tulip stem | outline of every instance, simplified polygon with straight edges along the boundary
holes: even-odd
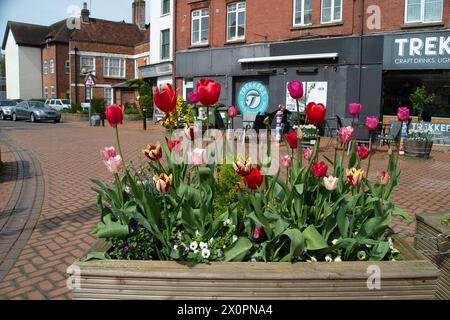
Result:
[[[209,106],[206,106],[207,120],[206,129],[209,130],[209,123],[210,119],[209,112]]]
[[[123,153],[121,147],[120,143],[119,134],[118,125],[116,125],[115,128],[116,137],[118,149],[119,149],[119,152],[122,158],[122,161],[125,162],[124,159]]]

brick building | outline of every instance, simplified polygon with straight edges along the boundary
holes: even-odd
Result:
[[[287,82],[298,78],[305,82],[306,101],[324,102],[328,107],[327,116],[331,119],[337,114],[346,116],[346,103],[360,101],[364,104],[363,114],[392,113],[399,104],[409,104],[409,95],[418,85],[424,85],[437,95],[433,113],[440,116],[450,116],[450,95],[446,89],[450,80],[450,2],[443,0],[361,0],[357,1],[341,0],[312,0],[260,1],[212,0],[208,1],[178,0],[175,9],[175,74],[177,87],[182,89],[184,98],[200,77],[213,78],[222,83],[223,88],[220,101],[226,105],[237,104],[242,112],[267,112],[275,110],[279,103],[286,104],[289,109],[295,110],[295,102],[289,99],[286,89]]]

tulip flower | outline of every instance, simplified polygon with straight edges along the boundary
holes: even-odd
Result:
[[[240,176],[244,177],[249,175],[253,167],[251,161],[252,160],[248,157],[240,157],[233,162],[233,167],[237,174]]]
[[[237,116],[238,112],[237,108],[234,106],[230,106],[228,109],[228,116],[231,118],[233,118]]]
[[[144,150],[143,151],[144,155],[149,159],[153,161],[159,161],[162,157],[162,148],[160,144],[155,144],[157,145],[148,145],[146,149]]]
[[[172,174],[168,176],[167,174],[163,173],[159,175],[161,176],[154,176],[153,179],[154,183],[156,188],[159,193],[167,193],[169,190],[171,186],[172,180],[173,179]]]
[[[286,134],[285,133],[285,137],[291,149],[297,149],[298,147],[298,137],[296,132],[293,131]]]
[[[192,91],[188,93],[188,97],[189,101],[193,104],[197,104],[200,100],[199,101],[198,95],[196,91]]]
[[[383,171],[380,176],[380,184],[382,185],[386,185],[390,183],[391,179],[391,177],[389,173],[385,171]]]
[[[105,147],[102,149],[100,151],[101,156],[103,161],[107,161],[111,158],[114,158],[117,154],[116,149],[112,146],[110,147]]]
[[[281,157],[281,163],[283,167],[288,168],[291,166],[291,157],[289,155],[285,155]]]
[[[112,157],[105,161],[104,162],[104,163],[107,168],[112,174],[116,174],[120,173],[123,167],[123,161],[121,156],[119,155],[115,155],[117,156]]]
[[[198,166],[203,165],[205,162],[205,156],[206,150],[204,149],[196,148],[190,152],[189,155],[189,159],[191,164]]]
[[[175,151],[179,151],[181,145],[181,141],[179,140],[172,140],[168,139],[167,144],[168,148],[170,152]]]
[[[253,231],[253,240],[256,242],[261,242],[264,236],[264,230],[262,226],[256,225]]]
[[[162,111],[168,114],[168,113],[172,113],[176,108],[177,101],[176,94],[174,90],[170,84],[166,83],[162,86],[162,88],[161,92],[157,86],[153,87],[153,95],[154,93],[153,99],[156,106]]]
[[[368,130],[373,131],[377,129],[379,121],[379,116],[373,115],[375,116],[370,116],[366,117],[365,125]]]
[[[291,97],[295,100],[297,100],[303,97],[304,92],[303,88],[303,84],[301,81],[295,80],[294,81],[290,81],[288,84],[288,90],[290,94]]]
[[[364,172],[362,169],[357,169],[353,167],[354,168],[348,169],[346,169],[346,173],[348,182],[350,185],[355,186],[359,184],[362,181]]]
[[[346,126],[348,127],[341,127],[338,132],[339,136],[339,137],[343,143],[347,143],[351,141],[353,137],[355,129],[351,126]]]
[[[113,104],[106,107],[105,112],[105,116],[111,127],[115,127],[119,124],[123,123],[124,106],[121,106]]]
[[[313,152],[313,148],[311,147],[307,147],[309,148],[304,149],[302,153],[304,159],[308,161],[310,160]]]
[[[397,112],[397,116],[399,121],[404,122],[408,121],[410,117],[410,112],[408,108],[409,107],[399,107]]]
[[[362,107],[362,104],[358,103],[350,103],[348,106],[348,110],[350,114],[354,117],[358,116],[361,111]]]
[[[368,147],[364,146],[358,146],[357,145],[356,150],[361,160],[363,160],[367,159],[370,153],[370,149]]]
[[[250,190],[254,190],[262,185],[264,176],[263,177],[263,173],[262,169],[257,168],[253,168],[248,176],[244,177],[243,179],[244,185],[245,183]]]
[[[314,176],[321,178],[325,177],[327,173],[328,169],[328,167],[325,162],[321,161],[321,162],[314,163],[312,166],[312,168]]]
[[[326,107],[322,104],[321,103],[317,104],[313,102],[310,102],[306,107],[305,111],[308,119],[310,123],[317,125],[320,125],[325,119],[326,111]]]
[[[327,190],[332,191],[336,190],[336,189],[338,185],[339,180],[337,177],[330,176],[328,177],[324,177],[323,179],[324,181],[324,185]]]
[[[220,83],[213,81],[215,80],[206,79],[202,79],[197,82],[197,93],[199,101],[205,106],[209,106],[213,105],[217,103],[219,99],[221,90],[221,86]]]

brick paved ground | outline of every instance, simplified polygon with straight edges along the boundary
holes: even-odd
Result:
[[[75,123],[57,125],[22,123],[16,124],[9,123],[5,135],[30,151],[40,162],[45,182],[45,192],[41,215],[37,224],[14,266],[0,283],[0,299],[58,299],[71,297],[65,285],[65,270],[76,259],[84,254],[95,240],[89,233],[100,217],[95,206],[95,194],[90,190],[91,184],[88,178],[110,179],[109,174],[100,160],[98,150],[104,146],[114,145],[114,131],[109,128],[89,128],[85,124]],[[402,173],[400,185],[393,196],[394,202],[412,214],[428,211],[438,211],[449,210],[450,190],[450,148],[435,147],[430,160],[410,159],[401,159],[400,166]],[[122,144],[127,160],[138,159],[141,150],[145,144],[163,140],[162,130],[156,126],[151,126],[149,132],[140,131],[140,123],[131,123],[121,129]],[[375,156],[371,172],[375,174],[385,169],[387,162],[387,153],[385,148]],[[414,225],[407,226],[397,221],[394,225],[396,229],[413,231]]]
[[[12,152],[8,149],[6,145],[0,144],[1,158],[2,164],[0,164],[0,183],[1,187],[0,200],[0,213],[4,210],[10,198],[12,192],[14,188],[15,184],[17,169],[17,165],[16,160]]]

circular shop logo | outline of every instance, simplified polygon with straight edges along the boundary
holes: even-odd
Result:
[[[245,84],[240,88],[238,96],[238,105],[241,112],[246,113],[250,112],[255,113],[261,112],[261,113],[265,112],[268,106],[269,98],[269,94],[266,86],[262,83],[258,81],[252,81]]]

